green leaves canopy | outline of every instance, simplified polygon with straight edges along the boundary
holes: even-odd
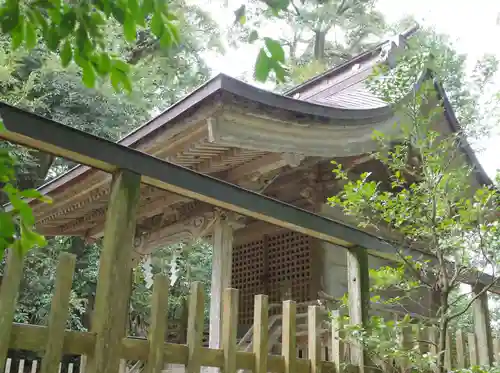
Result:
[[[130,92],[132,87],[128,74],[129,68],[124,61],[111,55],[106,47],[104,27],[111,19],[118,22],[122,27],[126,40],[132,42],[136,40],[138,28],[150,27],[152,32],[167,48],[179,41],[179,30],[175,23],[177,19],[170,10],[167,2],[154,0],[108,0],[69,2],[58,0],[43,0],[31,1],[5,0],[0,6],[0,24],[2,32],[12,37],[12,47],[16,49],[24,44],[27,49],[33,49],[39,40],[52,51],[59,53],[62,64],[66,67],[72,59],[83,71],[83,81],[87,87],[93,87],[97,77],[109,77],[116,90],[123,89]]]

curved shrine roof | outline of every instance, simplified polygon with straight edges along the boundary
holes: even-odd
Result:
[[[263,90],[222,74],[215,77],[147,123],[123,138],[119,143],[198,171],[259,191],[269,186],[275,178],[297,170],[311,170],[317,163],[335,158],[345,162],[352,162],[375,150],[376,146],[371,137],[374,129],[388,134],[395,131],[393,124],[397,119],[391,107],[371,93],[363,84],[379,61],[382,45],[281,95]],[[84,166],[78,166],[40,188],[43,193],[52,197],[54,204],[46,205],[35,202],[33,206],[39,231],[46,235],[78,235],[99,238],[103,227],[109,189],[110,175]],[[157,215],[170,224],[180,216],[200,209],[187,199],[148,187],[143,187],[137,220],[139,226]],[[446,118],[452,131],[458,130],[458,124],[441,87],[435,84],[444,101]],[[464,149],[477,170],[480,183],[489,181],[469,146],[465,144]]]

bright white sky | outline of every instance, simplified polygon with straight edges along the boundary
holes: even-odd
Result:
[[[467,54],[471,65],[485,53],[495,53],[500,60],[500,42],[495,42],[500,35],[500,28],[497,24],[497,18],[500,13],[500,2],[495,0],[476,0],[472,2],[468,0],[379,0],[379,7],[389,22],[395,22],[407,15],[412,15],[423,25],[433,25],[437,31],[450,35],[455,41],[456,48],[461,52]],[[236,77],[240,77],[246,72],[251,71],[257,54],[257,46],[246,46],[233,50],[229,50],[225,56],[210,56],[208,61],[215,74],[221,72]],[[497,133],[484,141],[481,147],[485,149],[478,157],[488,173],[493,177],[496,170],[500,168],[500,127]],[[220,23],[225,26],[234,20],[233,11],[246,0],[228,0],[229,7],[224,8],[221,0],[203,1],[203,5],[211,11],[215,19]],[[500,93],[500,78],[497,85]]]

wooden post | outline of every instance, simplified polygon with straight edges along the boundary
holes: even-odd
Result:
[[[103,247],[100,258],[99,273],[91,332],[96,333],[96,342],[93,355],[88,356],[87,369],[89,373],[118,373],[120,364],[121,340],[125,336],[128,311],[128,285],[130,281],[132,262],[132,250],[135,233],[137,206],[140,194],[140,176],[126,170],[119,170],[113,175],[104,231]]]
[[[350,325],[359,325],[365,328],[368,324],[369,296],[369,279],[368,252],[364,248],[356,247],[347,250],[347,263],[348,285],[348,297]],[[365,353],[361,344],[353,341],[351,348],[351,362],[360,368],[360,373],[363,373],[365,365]]]
[[[224,353],[224,367],[223,369],[224,373],[236,373],[236,362],[237,340],[238,316],[238,290],[236,289],[229,288],[224,290],[223,303],[223,316],[222,345]]]
[[[412,334],[412,327],[409,325],[402,325],[401,330],[400,341],[402,350],[407,353],[412,350],[414,342]],[[411,367],[410,361],[406,355],[399,360],[401,371],[403,372],[410,371]]]
[[[439,345],[438,336],[438,330],[436,326],[431,326],[427,328],[429,342],[431,342],[430,347],[430,352],[435,355],[437,355],[439,351],[438,343]]]
[[[254,316],[253,339],[253,351],[255,355],[255,373],[267,373],[268,343],[268,295],[256,295],[254,305]]]
[[[64,337],[69,311],[69,302],[76,259],[75,255],[67,253],[61,253],[57,269],[54,294],[52,300],[48,324],[48,333],[45,347],[45,351],[41,366],[41,373],[52,373],[56,371],[59,366],[62,356]]]
[[[149,345],[149,351],[148,358],[145,369],[145,373],[160,373],[164,367],[164,350],[165,336],[167,329],[168,300],[169,284],[167,277],[161,274],[156,274],[154,280],[151,313],[151,323],[148,335]]]
[[[284,357],[285,365],[284,373],[296,373],[296,361],[297,357],[296,344],[296,301],[288,300],[283,302],[282,321],[282,356]]]
[[[500,361],[500,341],[498,338],[494,338],[493,341],[494,358],[495,362],[499,363]]]
[[[415,325],[415,334],[417,338],[418,351],[423,355],[429,352],[430,348],[428,341],[428,335],[427,328],[420,323],[419,323]]]
[[[204,326],[204,295],[201,283],[197,282],[193,282],[191,285],[189,299],[188,310],[187,334],[188,356],[188,360],[186,368],[186,373],[199,373],[201,368],[200,351],[202,346]]]
[[[214,225],[213,238],[212,276],[211,287],[210,312],[209,335],[209,348],[221,348],[222,319],[222,298],[224,289],[230,288],[231,284],[232,256],[233,234],[233,230],[229,222],[225,216],[218,216]]]
[[[457,364],[457,368],[460,369],[465,369],[467,365],[466,358],[467,360],[466,352],[466,348],[464,335],[462,331],[463,330],[457,330],[456,335],[456,348]]]
[[[493,365],[493,347],[489,313],[488,306],[488,297],[487,292],[483,292],[474,302],[472,307],[473,311],[474,328],[476,339],[479,363],[480,365],[489,366]],[[484,285],[476,285],[473,290],[473,294],[474,296],[478,294],[484,289]]]
[[[341,316],[339,310],[333,310],[332,313],[332,337],[331,341],[332,345],[331,348],[331,361],[333,361],[336,367],[336,373],[340,373],[342,370],[342,365],[345,354],[345,347],[343,339],[344,338],[343,327]]]
[[[319,311],[319,306],[309,306],[308,309],[308,356],[311,363],[311,368],[310,373],[321,373],[320,354],[320,345],[318,333]]]
[[[30,373],[35,373],[37,372],[37,368],[38,362],[37,360],[33,360],[32,362],[31,369]]]
[[[445,368],[449,371],[453,370],[452,353],[452,339],[451,330],[448,329],[446,332],[445,357]]]
[[[6,360],[10,341],[10,337],[16,302],[17,295],[22,277],[23,265],[23,255],[17,250],[12,248],[8,250],[6,268],[0,289],[0,373],[3,373],[6,365]]]
[[[477,348],[476,337],[474,333],[468,333],[468,344],[469,350],[470,366],[474,366],[478,365],[478,355]]]

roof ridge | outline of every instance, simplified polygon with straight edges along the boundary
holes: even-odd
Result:
[[[332,67],[321,74],[315,76],[284,92],[283,94],[287,96],[291,95],[308,86],[314,84],[331,75],[343,72],[353,65],[371,57],[376,53],[380,53],[383,47],[389,43],[393,43],[395,38],[398,37],[405,40],[413,36],[420,27],[417,23],[400,33],[387,38],[379,43],[369,50],[361,53],[339,65]]]

